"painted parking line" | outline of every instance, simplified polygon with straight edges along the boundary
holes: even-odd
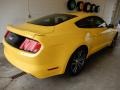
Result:
[[[19,73],[11,77],[13,79],[19,78],[20,77],[26,74],[25,72],[20,72],[22,73]]]

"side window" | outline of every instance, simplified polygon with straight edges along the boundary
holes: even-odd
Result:
[[[93,22],[93,18],[89,17],[82,19],[78,21],[75,23],[78,27],[83,28],[91,28],[92,27],[91,24],[92,20]]]
[[[75,23],[79,28],[97,28],[106,27],[106,22],[105,24],[104,20],[99,17],[95,16],[91,16],[80,20]]]
[[[106,22],[102,19],[100,17],[94,16],[94,21],[96,25],[95,26],[96,28],[105,27],[107,26]]]

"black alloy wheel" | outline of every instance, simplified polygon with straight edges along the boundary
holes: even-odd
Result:
[[[82,48],[75,51],[75,52],[71,57],[66,70],[68,71],[66,71],[68,75],[74,76],[79,74],[83,67],[85,63],[85,58],[86,60],[87,53],[85,49]]]

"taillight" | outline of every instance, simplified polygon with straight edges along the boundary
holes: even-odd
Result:
[[[7,36],[7,35],[11,32],[7,31],[5,35],[6,38]]]
[[[30,52],[35,53],[39,51],[41,47],[41,44],[38,42],[37,41],[26,38],[22,44],[20,45],[19,49]]]

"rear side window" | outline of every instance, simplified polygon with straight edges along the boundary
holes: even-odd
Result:
[[[97,16],[90,16],[86,18],[80,20],[75,23],[79,28],[97,28],[106,27],[106,22],[104,20]]]
[[[30,22],[27,23],[29,23],[37,25],[49,26],[53,26],[61,23],[71,19],[77,16],[73,15],[65,14],[54,14],[52,15],[47,16],[37,19],[38,20],[34,20]]]

